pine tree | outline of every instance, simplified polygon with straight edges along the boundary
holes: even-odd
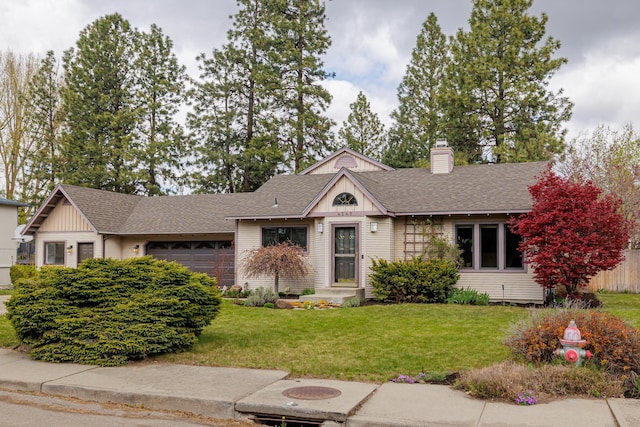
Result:
[[[121,15],[113,14],[100,18],[81,31],[75,47],[64,52],[64,74],[66,86],[63,91],[63,107],[66,117],[66,128],[60,153],[64,159],[61,176],[66,183],[125,193],[136,193],[139,189],[139,182],[135,169],[133,138],[139,115],[136,105],[135,41],[136,33]]]
[[[399,107],[390,114],[394,122],[389,131],[389,145],[385,155],[385,163],[395,167],[412,167],[417,161],[429,159],[429,153],[435,142],[441,136],[439,131],[441,113],[440,102],[440,93],[443,85],[444,73],[448,59],[448,49],[446,39],[435,15],[431,13],[424,22],[412,53],[411,60],[407,67],[406,72],[398,88]]]
[[[240,132],[239,122],[241,115],[241,108],[237,105],[243,98],[237,95],[242,92],[240,75],[242,68],[229,56],[229,49],[214,50],[210,59],[203,54],[198,56],[200,76],[189,96],[193,102],[193,111],[188,114],[187,123],[193,134],[194,166],[194,170],[191,174],[191,183],[196,192],[207,193],[233,193],[243,190],[243,172],[238,166],[245,140]]]
[[[376,160],[380,160],[383,146],[385,142],[385,129],[377,114],[371,111],[370,105],[364,93],[360,91],[357,96],[356,101],[350,105],[351,112],[339,131],[338,136],[339,143]]]
[[[272,33],[272,26],[274,10],[272,2],[268,0],[237,0],[240,9],[234,17],[234,28],[227,33],[230,43],[224,48],[227,56],[240,67],[236,83],[240,89],[236,105],[238,109],[237,130],[243,141],[239,149],[237,164],[242,174],[242,186],[238,191],[254,191],[276,173],[284,158],[278,144],[277,128],[279,124],[273,104],[273,93],[280,77],[277,69],[270,62],[269,58],[275,55]]]
[[[184,66],[179,65],[177,58],[172,51],[173,43],[169,37],[165,36],[160,28],[152,24],[149,33],[140,33],[138,39],[136,68],[138,73],[136,105],[140,114],[136,138],[138,151],[137,160],[139,165],[141,180],[147,194],[156,195],[168,192],[166,188],[179,182],[185,156],[186,139],[182,128],[176,121],[176,116],[185,98],[187,76]]]
[[[283,150],[288,168],[293,172],[299,172],[325,155],[334,148],[330,131],[333,121],[324,115],[331,99],[329,92],[319,84],[328,74],[323,70],[321,57],[332,43],[325,27],[325,9],[324,2],[320,0],[264,0],[264,4],[269,4],[274,7],[273,26],[275,46],[273,64],[280,72],[280,86],[277,91],[276,106],[282,110],[283,120],[280,134],[283,141]]]
[[[27,98],[30,105],[30,137],[34,145],[28,156],[26,169],[21,179],[23,193],[22,200],[29,203],[33,208],[37,208],[53,189],[59,181],[60,165],[61,161],[60,154],[61,135],[64,122],[62,107],[61,92],[63,83],[59,71],[59,66],[53,51],[48,51],[46,55],[41,61],[38,71],[30,82],[29,91]],[[33,212],[29,211],[27,215]]]
[[[560,126],[569,119],[572,105],[562,94],[548,91],[547,87],[551,76],[566,62],[566,58],[553,58],[554,53],[559,49],[561,43],[551,37],[545,38],[547,15],[533,16],[528,13],[533,0],[474,0],[469,32],[459,31],[450,43],[452,62],[447,66],[446,88],[444,112],[447,139],[466,152],[468,160],[477,160],[484,154],[491,153],[496,162],[527,161],[549,159],[553,154],[562,152],[564,141],[564,133]]]

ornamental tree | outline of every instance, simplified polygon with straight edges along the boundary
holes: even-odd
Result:
[[[628,244],[630,224],[619,212],[621,200],[611,195],[606,195],[590,181],[582,182],[575,182],[557,175],[549,167],[529,190],[534,202],[530,212],[512,220],[510,224],[511,230],[524,238],[519,248],[525,253],[527,260],[535,268],[535,281],[546,289],[553,289],[559,285],[564,285],[569,296],[578,296],[581,288],[588,285],[589,279],[602,270],[611,270],[624,259],[623,251]]]
[[[274,286],[274,291],[278,294],[278,285],[280,276],[297,277],[306,276],[309,272],[309,265],[304,255],[304,251],[302,247],[286,242],[282,243],[258,248],[247,251],[242,261],[242,263],[245,273],[248,277],[257,277],[263,275],[271,275],[275,277]]]

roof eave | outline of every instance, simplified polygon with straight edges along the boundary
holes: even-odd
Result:
[[[241,216],[225,217],[226,220],[246,220],[250,221],[253,220],[265,220],[280,219],[284,219],[303,220],[308,218],[299,214],[294,214],[292,215],[270,215],[248,216]]]
[[[461,216],[484,215],[495,215],[499,214],[510,215],[517,215],[529,212],[531,209],[518,208],[518,209],[490,210],[462,211],[421,211],[399,212],[395,212],[396,217],[405,216]]]

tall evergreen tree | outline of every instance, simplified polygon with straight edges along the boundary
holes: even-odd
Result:
[[[448,58],[448,50],[446,38],[434,13],[430,13],[423,24],[404,76],[398,88],[399,107],[390,114],[394,122],[389,131],[388,147],[385,153],[385,163],[395,167],[410,167],[420,160],[428,159],[430,149],[441,135],[439,130],[441,114],[440,99],[440,94],[444,81],[444,74]]]
[[[167,188],[179,182],[185,156],[185,147],[186,139],[182,128],[176,121],[176,116],[185,98],[187,76],[185,67],[180,65],[175,55],[172,51],[173,43],[170,38],[164,35],[159,27],[152,23],[149,33],[139,33],[136,66],[138,74],[136,103],[140,114],[137,132],[138,160],[142,185],[145,193],[152,195],[167,193]]]
[[[372,112],[370,105],[364,93],[360,91],[357,96],[356,101],[349,106],[351,111],[338,133],[338,139],[339,143],[376,160],[380,160],[383,146],[386,138],[384,126],[376,113]]]
[[[239,74],[242,69],[233,59],[229,49],[214,50],[211,59],[202,54],[198,58],[201,75],[190,95],[193,102],[193,111],[188,114],[187,123],[193,133],[194,167],[191,176],[191,184],[197,192],[206,193],[215,192],[235,193],[243,189],[243,172],[238,165],[245,140],[241,133],[242,128],[239,121],[243,110],[239,104],[245,99],[240,96],[242,86]]]
[[[280,85],[276,101],[278,107],[282,109],[283,117],[281,135],[287,166],[292,172],[299,172],[335,148],[332,144],[331,126],[335,123],[324,114],[331,100],[329,92],[319,84],[327,75],[323,68],[321,57],[332,43],[324,24],[326,16],[324,2],[320,0],[264,0],[264,4],[269,4],[274,7],[273,28],[276,48],[274,64],[280,71]]]
[[[234,17],[233,29],[227,34],[230,42],[225,48],[227,54],[240,68],[237,75],[239,88],[237,107],[239,111],[237,130],[243,139],[237,163],[242,173],[242,186],[240,191],[253,191],[276,174],[283,160],[283,156],[279,148],[277,134],[278,122],[273,104],[273,93],[276,88],[279,77],[278,69],[271,64],[269,58],[275,55],[272,24],[274,13],[273,4],[268,0],[238,0],[239,10]]]
[[[561,43],[551,37],[545,38],[547,17],[544,13],[539,17],[528,14],[534,0],[474,0],[469,32],[459,31],[450,43],[452,61],[447,68],[445,104],[445,122],[447,139],[466,151],[469,160],[476,160],[490,149],[496,162],[526,161],[548,159],[552,154],[561,152],[564,144],[564,133],[561,127],[569,118],[572,105],[560,92],[554,93],[547,89],[550,77],[566,62],[566,58],[553,58],[554,53],[559,49]]]
[[[139,115],[135,105],[136,64],[135,45],[136,33],[121,15],[113,14],[100,18],[81,31],[76,47],[64,52],[64,73],[66,86],[63,91],[63,109],[65,113],[67,127],[60,152],[65,160],[61,173],[64,182],[124,193],[134,193],[138,191],[139,182],[135,169],[133,139]]]
[[[59,181],[61,159],[60,154],[61,135],[64,118],[62,107],[61,93],[63,82],[60,74],[59,65],[53,51],[48,51],[46,55],[41,61],[39,68],[30,84],[27,98],[31,107],[29,111],[31,116],[30,137],[33,143],[33,147],[28,157],[25,172],[21,178],[23,191],[22,201],[29,202],[32,208],[37,208]],[[29,211],[28,215],[33,212]]]

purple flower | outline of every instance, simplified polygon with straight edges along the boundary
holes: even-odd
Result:
[[[522,392],[518,393],[515,399],[515,403],[519,405],[533,405],[537,403],[537,400],[532,390]]]
[[[400,374],[397,378],[395,378],[390,381],[397,383],[405,383],[412,384],[416,382],[414,378],[410,376]]]

